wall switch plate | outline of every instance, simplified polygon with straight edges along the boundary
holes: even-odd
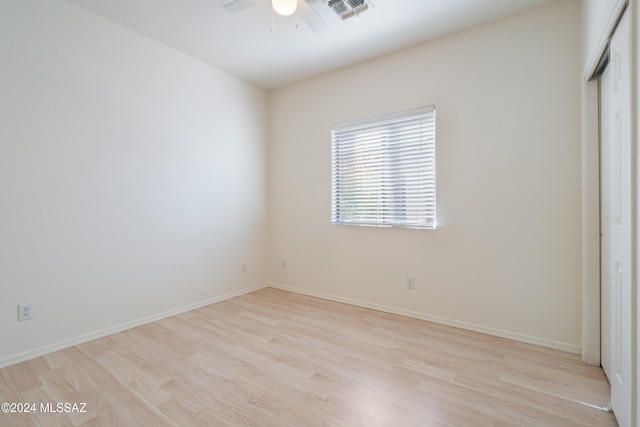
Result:
[[[280,265],[281,269],[286,269],[286,260],[281,260]]]
[[[18,307],[18,320],[21,321],[29,320],[33,318],[33,304],[31,303],[26,303],[24,304],[20,304]]]
[[[406,280],[406,288],[409,290],[414,290],[415,288],[415,279],[412,277],[408,277]]]

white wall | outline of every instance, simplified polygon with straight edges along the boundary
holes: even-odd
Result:
[[[0,366],[22,360],[57,348],[250,289],[266,282],[266,145],[267,93],[263,90],[60,0],[5,0],[0,3],[0,275]],[[35,319],[17,323],[17,303],[33,302]],[[248,273],[241,273],[241,263],[248,262]]]
[[[580,2],[564,1],[272,92],[271,98],[270,171],[270,281],[275,285],[317,295],[416,316],[577,352],[580,348],[581,238],[580,112],[581,39]],[[330,226],[330,132],[331,124],[435,103],[437,110],[437,185],[439,228],[435,231]],[[407,276],[415,276],[416,291],[405,291],[404,284]],[[280,259],[287,259],[286,269],[280,269]]]

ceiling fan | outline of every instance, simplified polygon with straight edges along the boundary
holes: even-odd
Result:
[[[298,12],[300,17],[303,19],[313,32],[318,33],[324,32],[328,27],[327,23],[315,10],[312,6],[313,3],[319,3],[321,0],[272,0],[272,5],[275,12],[285,16]],[[234,0],[222,6],[227,12],[236,13],[240,12],[264,0]]]

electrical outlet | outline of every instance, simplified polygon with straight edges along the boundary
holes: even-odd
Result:
[[[286,269],[286,260],[282,259],[280,263],[281,269],[284,269],[282,270]]]
[[[409,290],[414,290],[415,288],[415,279],[412,277],[408,277],[406,280],[406,288]]]
[[[20,304],[18,307],[18,320],[21,321],[29,320],[33,318],[33,304],[31,303],[26,303],[24,304]]]
[[[241,270],[243,273],[248,271],[247,268],[247,263],[242,263]]]

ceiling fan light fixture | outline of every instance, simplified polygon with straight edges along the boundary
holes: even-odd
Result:
[[[296,12],[297,4],[297,0],[272,0],[272,6],[275,12],[283,16],[287,16],[291,15]]]

